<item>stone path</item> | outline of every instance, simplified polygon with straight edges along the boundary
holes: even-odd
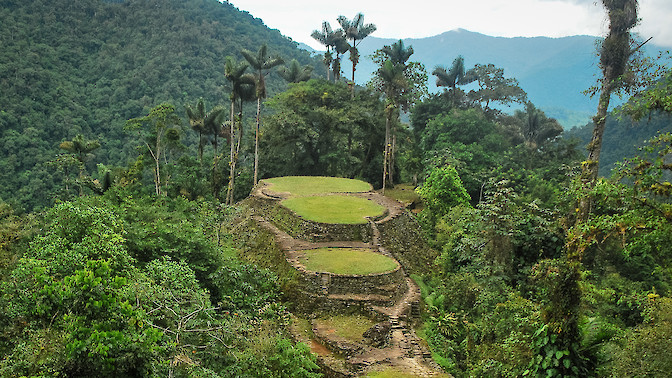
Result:
[[[313,330],[317,338],[323,340],[327,346],[337,350],[337,354],[346,356],[345,365],[332,372],[334,376],[357,376],[376,369],[390,367],[420,377],[447,376],[433,361],[429,352],[412,328],[414,320],[418,320],[420,315],[420,290],[413,280],[404,274],[405,286],[403,295],[394,302],[382,295],[345,293],[329,294],[329,281],[322,284],[322,294],[332,300],[354,301],[368,303],[367,307],[386,323],[389,328],[385,344],[380,347],[337,340],[327,331],[313,323]],[[348,194],[369,199],[387,208],[388,212],[384,218],[376,221],[369,219],[373,239],[369,243],[348,241],[312,242],[294,238],[261,216],[252,217],[258,224],[275,235],[275,239],[288,262],[300,271],[304,271],[299,260],[304,250],[318,248],[368,248],[390,257],[394,258],[382,245],[380,232],[377,226],[405,212],[403,205],[392,199],[373,192]],[[322,366],[333,365],[334,356],[330,356],[324,353],[324,345],[312,345],[312,349],[320,352],[318,356]],[[271,193],[262,186],[252,194],[268,199],[279,200],[287,196],[283,193]],[[316,344],[317,340],[306,340],[310,344]],[[330,280],[323,275],[321,280]]]

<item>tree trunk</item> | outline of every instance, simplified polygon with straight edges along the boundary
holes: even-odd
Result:
[[[325,59],[324,59],[326,67],[326,75],[327,81],[330,81],[331,78],[330,77],[331,65],[332,63],[331,59],[327,59],[327,54],[330,54],[330,50],[329,46],[327,46],[327,50],[325,53]]]
[[[157,196],[157,197],[161,195],[160,180],[160,161],[157,159],[155,159],[155,192]]]
[[[351,87],[351,99],[354,100],[355,94],[355,74],[357,62],[355,61],[359,59],[358,54],[358,52],[355,46],[355,40],[353,40],[350,55],[352,63],[352,80],[350,85]]]
[[[259,158],[258,151],[259,138],[260,122],[260,102],[261,98],[259,96],[257,106],[257,113],[255,133],[255,146],[254,169],[254,174],[253,185],[256,186],[258,182],[258,162]]]
[[[155,178],[154,176],[155,184],[155,190],[157,197],[161,195],[161,187],[160,164],[160,143],[161,133],[157,131],[156,144],[156,151],[155,153],[147,143],[147,146],[155,162]]]
[[[395,165],[396,140],[396,126],[392,128],[391,143],[390,154],[389,163],[388,174],[391,187],[395,186],[394,185]]]
[[[229,160],[230,173],[227,192],[225,204],[230,205],[234,204],[232,199],[234,183],[235,169],[234,163],[235,141],[235,127],[234,110],[235,100],[231,99],[230,122],[230,162]]]
[[[204,149],[203,144],[204,146],[203,136],[201,131],[199,131],[199,144],[198,148],[199,164],[203,165],[202,164],[203,152]]]
[[[212,177],[213,197],[217,199],[221,188],[219,181],[221,177],[218,176],[218,164],[220,157],[218,154],[218,142],[217,131],[214,134],[214,144],[213,142],[214,150],[214,154],[212,172]]]
[[[601,86],[597,113],[593,120],[595,124],[591,141],[588,146],[588,156],[587,161],[583,163],[581,177],[584,188],[589,191],[593,188],[598,176],[600,155],[611,93],[616,89],[617,81],[627,70],[628,61],[634,52],[638,50],[642,45],[632,51],[630,44],[630,30],[637,23],[637,0],[629,0],[618,2],[613,2],[602,0],[610,20],[609,33],[603,42],[600,54],[600,62],[603,76]],[[593,198],[589,194],[583,196],[579,202],[577,218],[577,223],[588,219],[592,206]]]
[[[240,103],[240,111],[238,115],[234,120],[234,124],[237,125],[237,132],[238,136],[236,142],[235,150],[233,159],[232,170],[235,175],[237,164],[238,158],[243,136],[244,129],[242,124],[243,114],[242,112],[243,108],[243,102],[241,98]],[[230,200],[231,206],[235,201],[235,180],[232,186]]]
[[[385,191],[388,172],[387,170],[388,166],[388,162],[390,153],[390,138],[391,110],[389,104],[386,110],[386,117],[385,136],[384,157],[383,166],[382,189],[383,195]]]
[[[612,89],[611,83],[603,83],[598,105],[597,113],[593,120],[595,125],[594,128],[591,141],[588,146],[588,155],[587,162],[583,167],[584,176],[588,179],[594,182],[598,178],[599,161],[606,122]]]
[[[587,159],[582,165],[582,170],[581,179],[584,187],[587,191],[592,189],[598,177],[599,167],[599,161],[610,100],[611,93],[613,90],[612,80],[604,77],[598,105],[597,114],[593,119],[594,125],[591,141],[588,145],[588,155]],[[577,222],[581,222],[587,220],[592,209],[593,198],[588,195],[584,195],[579,202],[577,218]]]

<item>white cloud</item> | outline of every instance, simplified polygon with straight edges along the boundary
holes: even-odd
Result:
[[[375,0],[371,1],[351,0],[342,0],[338,2],[319,2],[312,0],[230,0],[234,5],[262,19],[269,27],[278,29],[284,34],[299,42],[303,42],[315,47],[320,47],[310,36],[311,31],[320,28],[322,21],[329,21],[333,28],[337,27],[336,17],[343,15],[350,18],[360,11],[365,14],[365,22],[377,24],[378,30],[373,34],[378,37],[395,38],[418,38],[436,35],[446,31],[461,28],[489,35],[509,37],[520,36],[541,36],[558,37],[572,35],[604,35],[607,27],[606,16],[600,1],[590,0],[481,0],[461,1],[458,5],[455,1],[415,0]],[[640,0],[641,25],[637,30],[644,34],[653,35],[657,45],[672,46],[672,0]]]
[[[643,39],[647,39],[653,37],[652,43],[668,48],[672,48],[672,2],[669,0],[640,0],[639,16],[641,19],[641,24],[635,29]]]

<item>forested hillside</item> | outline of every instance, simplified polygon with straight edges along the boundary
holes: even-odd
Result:
[[[326,27],[316,33],[330,50],[317,61],[253,17],[215,0],[4,1],[0,14],[0,377],[318,377],[329,374],[324,358],[346,376],[383,377],[417,370],[410,361],[428,363],[422,375],[570,377],[667,376],[672,369],[672,202],[672,133],[652,134],[667,127],[672,109],[672,70],[660,66],[647,91],[630,86],[644,72],[629,59],[634,49],[628,30],[637,22],[636,0],[602,2],[615,8],[599,61],[605,78],[595,123],[576,133],[596,130],[607,119],[608,99],[621,90],[637,93],[619,114],[623,128],[612,123],[588,145],[599,154],[584,159],[578,139],[564,137],[564,128],[531,100],[522,84],[499,66],[457,58],[440,70],[417,62],[413,47],[399,40],[374,51],[375,72],[365,87],[351,85],[341,64],[346,50],[357,56],[355,40],[373,29],[354,19],[339,18],[348,31]],[[640,141],[645,147],[608,178],[598,176],[595,168],[627,153],[620,148]],[[337,246],[375,253],[341,275],[330,263],[343,261]],[[318,244],[325,259],[308,269],[307,252]],[[295,177],[305,175],[365,180],[338,188],[340,180]],[[435,79],[444,90],[429,95],[427,81]],[[266,186],[266,177],[291,176]],[[511,115],[499,110],[505,105],[517,106]]]
[[[646,141],[655,136],[662,133],[667,133],[672,131],[672,119],[669,114],[660,113],[656,112],[636,121],[626,116],[624,116],[621,111],[620,115],[612,115],[608,117],[604,140],[604,151],[601,157],[599,171],[601,176],[609,176],[617,163],[621,163],[624,159],[633,157],[639,154],[638,150],[646,145]],[[590,123],[583,126],[570,130],[566,134],[566,138],[577,138],[580,142],[580,146],[586,146],[590,141],[592,134],[593,123]]]
[[[207,108],[229,104],[230,86],[224,76],[225,57],[230,55],[242,60],[240,52],[243,48],[255,51],[264,43],[269,45],[270,53],[282,56],[287,62],[295,58],[301,63],[314,65],[317,74],[323,67],[278,31],[267,29],[260,20],[225,3],[214,0],[193,0],[113,1],[91,0],[20,1],[6,0],[0,6],[0,144],[0,198],[25,209],[41,208],[51,203],[62,184],[63,176],[45,163],[55,158],[60,151],[59,144],[80,134],[100,142],[89,168],[95,168],[95,163],[125,165],[138,155],[123,130],[126,120],[144,115],[154,106],[164,102],[176,104],[180,117],[186,118],[183,106],[204,97]],[[287,84],[272,70],[267,90],[272,94],[284,89]]]

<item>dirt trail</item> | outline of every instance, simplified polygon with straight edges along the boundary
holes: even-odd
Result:
[[[346,365],[350,366],[352,377],[372,370],[389,367],[420,377],[447,376],[433,361],[429,352],[412,328],[412,322],[420,316],[420,290],[411,278],[405,274],[405,293],[391,306],[387,307],[374,305],[375,301],[371,301],[369,308],[387,319],[390,329],[385,346],[378,348],[362,344],[358,354],[346,358]],[[404,212],[404,206],[397,201],[374,192],[345,194],[369,199],[387,208],[388,212],[384,218],[376,221],[369,219],[373,239],[369,243],[348,241],[312,242],[294,238],[261,216],[254,216],[253,219],[260,225],[275,235],[275,239],[288,261],[295,267],[300,265],[299,260],[304,250],[318,248],[369,248],[387,256],[394,258],[382,245],[378,224],[388,221]],[[271,193],[262,185],[252,194],[265,198],[279,200],[287,197],[284,193]],[[350,299],[361,300],[361,296],[352,294]],[[349,296],[341,294],[342,299],[347,300]]]

